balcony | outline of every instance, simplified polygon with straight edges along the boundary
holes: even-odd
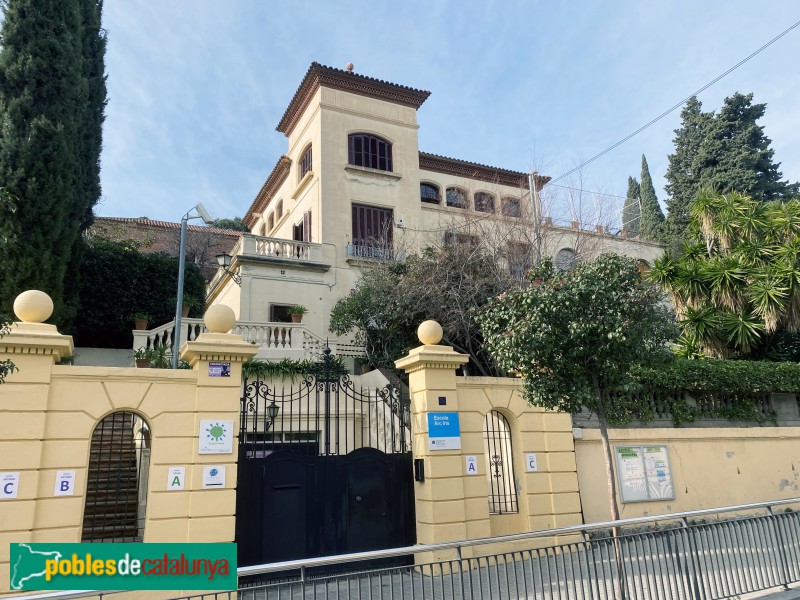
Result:
[[[269,322],[255,322],[237,321],[230,333],[242,335],[243,340],[259,347],[259,351],[255,358],[274,361],[285,359],[306,360],[317,360],[328,343],[301,324]],[[171,356],[174,332],[174,320],[150,330],[133,330],[133,349],[166,346]],[[181,344],[187,341],[193,341],[206,330],[202,318],[183,318],[181,322]],[[345,341],[332,341],[328,344],[335,355],[357,357],[364,356],[364,347]]]
[[[405,254],[401,252],[396,254],[391,245],[371,244],[354,244],[348,243],[345,248],[345,254],[348,259],[365,260],[374,260],[385,261],[402,260]]]

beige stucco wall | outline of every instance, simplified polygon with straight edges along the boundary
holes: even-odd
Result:
[[[201,419],[234,420],[234,434],[238,432],[241,362],[256,352],[252,345],[242,342],[240,335],[206,334],[183,346],[182,357],[193,365],[193,370],[176,370],[63,366],[54,364],[57,359],[72,353],[72,340],[48,325],[16,323],[10,334],[0,339],[0,359],[11,358],[19,369],[0,386],[0,472],[20,472],[17,499],[0,500],[0,590],[9,588],[9,542],[80,542],[87,482],[86,478],[92,432],[99,421],[113,411],[124,410],[136,413],[149,422],[152,438],[144,542],[231,542],[234,538],[236,470],[236,454],[198,455],[198,432]],[[205,465],[226,465],[225,489],[202,489],[202,472]],[[54,497],[56,470],[76,471],[75,495]],[[167,492],[167,471],[170,466],[186,467],[185,490]],[[210,360],[231,362],[230,378],[209,378],[208,365]]]
[[[516,379],[455,377],[455,368],[468,359],[446,346],[426,345],[412,350],[408,356],[398,361],[397,365],[408,372],[411,397],[413,455],[424,462],[424,481],[414,482],[418,543],[427,544],[581,524],[581,512],[570,416],[529,407],[522,398],[520,381]],[[517,514],[490,515],[483,431],[485,414],[496,409],[508,420],[511,429],[513,459],[519,509]],[[458,412],[461,430],[461,449],[430,450],[427,416],[431,412]],[[514,544],[469,549],[477,553],[492,553],[514,550]],[[525,453],[536,453],[538,470],[530,473],[525,467]],[[467,475],[466,456],[477,456],[478,475]],[[543,538],[537,542],[543,546],[554,542]],[[435,557],[427,555],[417,557],[421,562]],[[436,557],[447,558],[448,553],[439,553]]]
[[[667,445],[676,499],[667,501],[619,503],[621,518],[628,518],[789,498],[800,497],[800,427],[752,427],[748,428],[704,428],[700,429],[660,428],[613,429],[609,431],[612,446],[645,445]],[[582,438],[575,442],[581,501],[586,522],[607,521],[610,517],[606,476],[598,429],[582,429]]]

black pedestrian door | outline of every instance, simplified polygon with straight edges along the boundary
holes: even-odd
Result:
[[[245,381],[241,420],[238,474],[236,530],[240,566],[413,545],[415,536],[409,402],[393,384],[377,390],[357,389],[327,349],[320,364],[292,384],[253,377]]]

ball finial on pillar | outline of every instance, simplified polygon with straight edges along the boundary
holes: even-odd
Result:
[[[213,305],[206,310],[204,317],[204,322],[210,333],[228,333],[233,327],[235,323],[235,315],[233,311],[229,306],[223,305]]]
[[[418,339],[425,345],[435,345],[439,343],[443,336],[443,330],[440,324],[433,320],[427,320],[420,324],[417,331]]]
[[[14,302],[13,307],[14,313],[20,321],[28,323],[43,323],[52,315],[54,307],[53,302],[49,295],[42,291],[38,290],[28,290],[18,295]]]

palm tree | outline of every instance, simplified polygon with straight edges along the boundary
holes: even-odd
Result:
[[[673,300],[682,334],[678,341],[679,353],[687,357],[707,356],[722,358],[780,358],[781,341],[800,332],[800,200],[760,202],[734,192],[723,194],[703,189],[690,205],[690,230],[694,239],[684,246],[681,256],[673,256],[669,251],[655,263],[649,278],[664,287]]]

